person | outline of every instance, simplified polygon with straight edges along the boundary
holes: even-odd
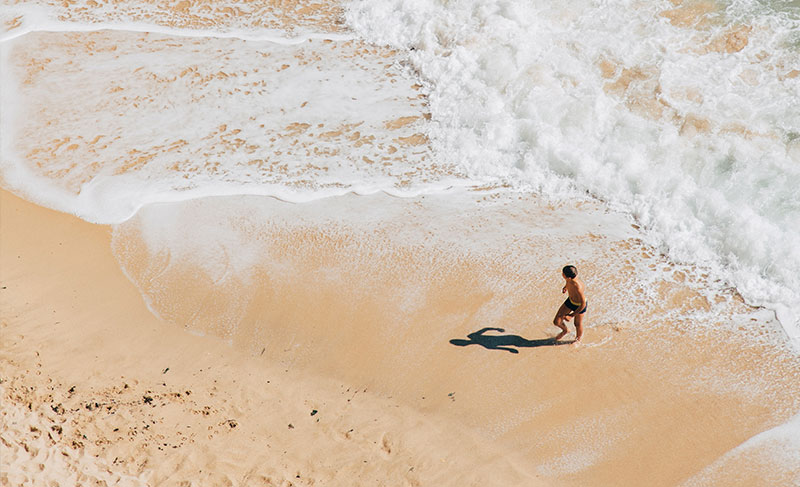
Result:
[[[574,343],[580,343],[583,335],[583,319],[587,309],[587,303],[584,283],[577,276],[577,270],[575,266],[568,265],[562,268],[562,277],[565,279],[566,283],[562,289],[562,293],[567,293],[568,297],[560,307],[555,316],[553,322],[555,326],[559,327],[562,331],[554,338],[556,342],[569,333],[564,321],[570,321],[573,317],[576,331],[576,338]]]

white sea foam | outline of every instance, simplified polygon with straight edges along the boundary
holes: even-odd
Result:
[[[301,43],[197,36],[192,37],[105,30],[89,32],[32,32],[2,43],[2,87],[3,177],[6,184],[35,202],[74,213],[90,221],[108,223],[126,220],[143,204],[218,195],[261,194],[298,202],[351,192],[365,194],[383,191],[407,197],[466,183],[451,171],[433,161],[421,135],[422,101],[411,80],[400,77],[400,70],[378,50],[357,42],[307,38]]]
[[[31,6],[18,12],[9,11],[4,13],[0,20],[13,18],[14,14],[22,15],[24,19],[17,28],[3,32],[0,36],[0,42],[11,40],[33,32],[94,32],[108,30],[160,34],[183,37],[202,37],[265,42],[270,42],[283,45],[294,45],[301,44],[309,40],[319,39],[341,41],[355,39],[354,35],[349,33],[301,32],[290,35],[284,31],[276,29],[258,29],[258,30],[235,28],[223,30],[162,26],[147,22],[136,22],[128,21],[123,23],[106,21],[100,22],[66,22],[52,19],[38,7]]]
[[[104,29],[113,29],[167,33],[178,35],[229,37],[258,39],[269,36],[290,40],[294,38],[321,35],[337,37],[347,36],[337,21],[338,9],[335,3],[321,3],[301,11],[294,3],[255,2],[232,0],[207,3],[181,2],[144,2],[136,0],[78,0],[65,3],[49,0],[38,0],[19,2],[4,0],[0,4],[0,41],[34,31],[76,31]]]
[[[633,214],[646,228],[649,241],[678,261],[701,264],[735,285],[750,303],[774,309],[792,340],[800,344],[800,317],[791,307],[800,300],[800,250],[797,225],[800,221],[800,110],[800,55],[794,35],[800,25],[796,17],[740,4],[709,10],[675,9],[669,2],[584,2],[565,4],[510,0],[441,2],[434,0],[374,0],[351,2],[347,20],[357,32],[373,42],[409,49],[414,70],[427,82],[433,123],[429,132],[435,148],[474,177],[494,177],[556,197],[570,196],[570,189],[587,192]]]

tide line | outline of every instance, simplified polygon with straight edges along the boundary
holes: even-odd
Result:
[[[237,39],[246,41],[267,42],[284,45],[297,45],[312,40],[348,41],[357,39],[359,37],[350,33],[345,34],[329,33],[305,33],[292,36],[282,35],[277,30],[263,33],[250,33],[239,30],[234,30],[227,32],[166,27],[140,22],[118,24],[105,22],[95,23],[39,21],[34,26],[18,28],[0,35],[0,44],[34,32],[75,32],[122,31],[142,33],[149,33],[179,37]]]

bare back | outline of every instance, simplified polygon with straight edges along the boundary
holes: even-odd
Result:
[[[578,305],[582,307],[586,302],[585,294],[584,289],[585,289],[584,284],[579,278],[576,277],[571,279],[566,279],[566,288],[568,295],[569,299],[573,304]]]

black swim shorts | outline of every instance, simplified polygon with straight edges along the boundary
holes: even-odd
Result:
[[[563,304],[572,311],[574,311],[578,309],[578,305],[573,304],[569,299],[568,297]],[[578,314],[583,314],[587,311],[588,303],[586,303],[583,308]]]

